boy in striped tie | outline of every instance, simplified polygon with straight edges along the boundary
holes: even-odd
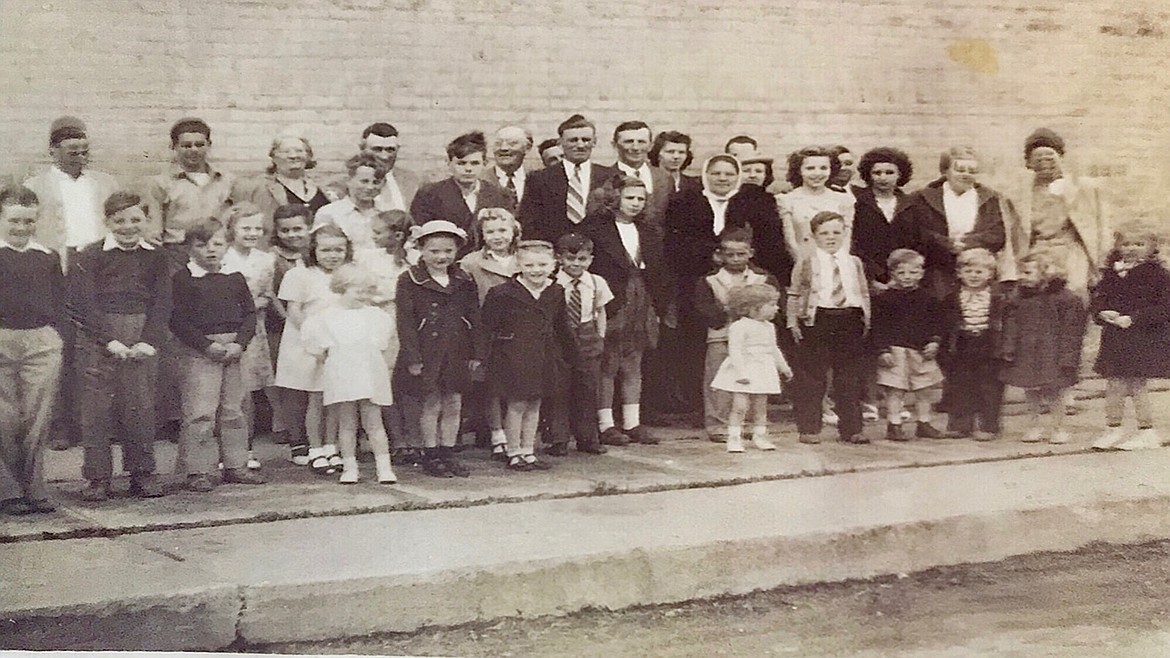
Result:
[[[599,441],[599,432],[596,416],[601,354],[603,350],[606,325],[605,307],[614,297],[605,279],[587,271],[593,260],[594,244],[589,237],[574,232],[560,238],[556,244],[556,254],[560,267],[555,280],[564,288],[570,324],[576,334],[578,358],[576,368],[547,402],[549,409],[544,437],[549,437],[548,454],[559,456],[567,454],[569,436],[575,436],[578,452],[603,455],[607,450]]]
[[[804,443],[819,443],[822,426],[822,406],[829,370],[833,373],[833,397],[839,418],[838,429],[841,443],[862,444],[870,442],[862,433],[861,400],[866,335],[870,317],[870,299],[862,262],[845,248],[845,220],[839,213],[823,210],[811,218],[810,225],[815,248],[802,254],[793,271],[787,304],[787,325],[798,347],[796,356],[799,364],[793,390],[794,406],[800,441]]]

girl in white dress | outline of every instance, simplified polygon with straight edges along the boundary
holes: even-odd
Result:
[[[330,290],[339,296],[338,303],[306,319],[301,329],[301,339],[306,350],[322,364],[323,402],[338,420],[338,438],[343,469],[339,481],[344,484],[356,483],[360,478],[356,450],[359,417],[374,454],[377,478],[380,483],[395,483],[396,478],[391,466],[388,439],[382,420],[381,407],[391,405],[390,373],[386,366],[385,356],[394,336],[394,321],[388,313],[372,304],[377,285],[375,277],[359,265],[347,264],[336,269],[330,279]]]
[[[290,404],[290,412],[295,422],[305,424],[295,431],[306,437],[309,445],[308,464],[316,473],[333,474],[343,465],[333,438],[336,433],[336,421],[327,424],[323,401],[323,368],[318,359],[307,351],[301,337],[301,328],[306,319],[337,303],[337,296],[330,288],[330,277],[335,269],[353,260],[352,245],[340,228],[327,224],[312,230],[306,267],[290,269],[282,281],[278,296],[287,306],[287,318],[277,361],[276,385],[291,391],[304,392],[295,404]]]
[[[729,413],[727,451],[735,453],[743,452],[742,426],[750,409],[754,422],[752,443],[761,450],[774,450],[776,446],[767,439],[767,396],[781,393],[780,375],[789,380],[793,373],[776,343],[776,327],[772,321],[778,311],[779,292],[769,284],[748,284],[732,288],[729,293],[728,310],[734,320],[728,328],[728,355],[713,379],[711,388],[732,393],[732,405]]]
[[[264,215],[254,204],[245,201],[234,205],[225,213],[223,219],[230,245],[223,258],[222,272],[227,273],[239,272],[244,275],[257,310],[257,331],[241,357],[240,362],[244,396],[242,407],[249,432],[249,458],[246,467],[259,470],[261,464],[254,456],[252,444],[255,436],[255,407],[253,399],[255,392],[263,390],[267,396],[272,410],[277,408],[274,381],[274,372],[266,330],[265,313],[276,297],[273,287],[275,268],[275,254],[258,248],[264,238]]]

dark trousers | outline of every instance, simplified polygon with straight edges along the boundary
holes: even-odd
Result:
[[[121,360],[117,359],[101,345],[88,341],[78,344],[77,370],[81,375],[83,384],[80,397],[80,418],[84,451],[83,476],[89,480],[104,480],[113,476],[111,442],[116,435],[121,440],[124,470],[134,475],[152,474],[155,469],[154,455],[156,382],[158,366],[158,356]],[[102,320],[105,331],[128,347],[138,343],[146,315],[106,314]]]
[[[604,344],[593,321],[577,327],[578,364],[563,378],[554,395],[544,398],[541,407],[542,424],[544,428],[542,435],[547,443],[567,443],[570,437],[576,437],[578,448],[597,444],[599,437],[597,418],[601,357]]]
[[[803,337],[796,350],[798,366],[793,388],[793,401],[798,431],[802,434],[818,434],[822,428],[823,399],[826,392],[828,373],[833,372],[833,388],[832,397],[839,420],[838,429],[841,437],[847,438],[862,432],[862,422],[860,401],[865,377],[864,321],[861,309],[829,309],[821,308],[816,311],[815,325],[801,327]]]
[[[703,376],[706,353],[707,325],[694,306],[695,291],[702,277],[680,277],[677,286],[677,329],[660,326],[657,346],[644,354],[642,370],[643,377],[642,402],[648,409],[658,413],[684,413],[701,412],[703,408]]]
[[[1004,388],[998,377],[998,362],[994,359],[990,337],[986,334],[976,336],[962,334],[958,337],[954,354],[947,362],[944,398],[948,400],[948,430],[969,433],[977,429],[991,433],[998,433],[1001,428],[1001,410]]]

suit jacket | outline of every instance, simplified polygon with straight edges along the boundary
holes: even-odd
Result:
[[[533,172],[526,182],[526,190],[520,206],[519,219],[522,225],[525,238],[554,242],[563,235],[578,230],[578,225],[574,225],[567,216],[568,179],[563,166],[558,165]],[[614,175],[614,169],[593,162],[590,183],[590,191],[600,188]],[[587,196],[586,215],[596,210],[601,198],[590,192]]]
[[[410,207],[410,213],[415,224],[420,225],[432,220],[445,220],[450,221],[467,232],[469,236],[468,244],[472,246],[479,245],[479,236],[473,235],[474,221],[475,215],[466,204],[461,190],[454,178],[449,177],[438,182],[425,185],[419,189]],[[483,208],[500,207],[515,211],[513,196],[508,191],[489,181],[481,181],[476,203],[476,213]]]
[[[35,192],[39,200],[38,219],[36,230],[36,240],[42,245],[59,253],[63,262],[66,257],[64,211],[59,187],[51,174],[50,168],[26,180],[24,186]],[[111,174],[87,168],[83,173],[94,181],[98,217],[104,216],[103,205],[107,197],[119,188],[117,182]]]
[[[611,316],[625,305],[628,280],[637,268],[623,245],[612,211],[602,209],[587,216],[578,229],[594,242],[594,260],[589,270],[603,277],[610,286],[614,299],[606,306],[607,314]],[[639,242],[639,250],[644,266],[642,273],[656,314],[660,317],[666,316],[672,309],[673,282],[663,256],[661,227],[645,221],[637,222]]]
[[[493,184],[507,191],[506,185],[501,185],[495,173],[495,165],[491,165],[486,167],[480,179]],[[525,191],[527,191],[527,185],[531,178],[535,170],[522,165],[521,169],[525,172]],[[513,196],[513,208],[519,208],[522,198],[518,193]]]

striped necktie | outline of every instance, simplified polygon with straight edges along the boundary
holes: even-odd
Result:
[[[572,324],[575,328],[580,325],[582,321],[582,296],[580,288],[580,278],[574,278],[569,292],[568,301],[568,309]]]
[[[832,259],[833,263],[832,278],[832,288],[830,298],[830,302],[834,308],[842,308],[846,307],[847,301],[846,293],[844,288],[843,279],[838,260],[835,256]]]
[[[581,164],[575,164],[572,175],[569,180],[569,187],[567,197],[567,217],[571,223],[578,224],[585,218],[585,199],[584,186],[581,175]]]

